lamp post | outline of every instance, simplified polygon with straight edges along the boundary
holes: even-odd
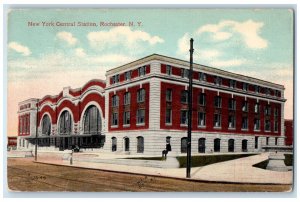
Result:
[[[35,144],[35,161],[37,161],[37,151],[38,137],[38,101],[36,105],[37,110],[36,113],[37,111],[36,116],[36,129]]]
[[[190,41],[190,64],[189,77],[189,81],[188,100],[188,123],[187,142],[187,162],[186,177],[189,178],[190,178],[191,165],[191,139],[192,121],[192,93],[193,87],[192,89],[193,79],[193,51],[194,53],[193,44],[193,38],[191,38]]]

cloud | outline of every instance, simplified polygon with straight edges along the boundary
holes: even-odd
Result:
[[[75,51],[75,55],[79,57],[85,57],[86,55],[85,51],[83,50],[85,49],[80,48],[76,48]]]
[[[29,48],[20,44],[16,42],[10,42],[8,46],[8,48],[13,50],[17,52],[22,54],[23,56],[27,56],[31,55],[31,52]]]
[[[243,59],[232,59],[230,60],[215,60],[210,63],[211,66],[223,68],[226,67],[234,67],[239,66],[246,63],[247,61]]]
[[[75,45],[78,41],[78,39],[72,36],[74,35],[72,33],[63,31],[64,32],[58,32],[56,35],[57,38],[68,43],[70,45]]]
[[[264,24],[263,22],[257,22],[252,20],[248,20],[243,22],[240,22],[228,20],[223,20],[225,21],[222,21],[217,24],[209,24],[201,26],[196,32],[197,35],[202,35],[202,34],[207,32],[212,34],[212,39],[215,41],[222,41],[230,39],[233,35],[233,34],[237,34],[241,35],[244,42],[248,48],[255,49],[263,49],[267,47],[268,45],[268,41],[260,36],[260,31]]]
[[[133,49],[137,46],[138,46],[140,42],[144,42],[152,46],[159,43],[163,43],[164,41],[163,39],[158,36],[152,36],[148,33],[143,31],[138,30],[134,31],[132,30],[128,27],[117,27],[113,28],[108,31],[104,31],[92,32],[88,33],[87,37],[91,46],[94,48],[99,49],[105,49],[106,47],[123,46],[129,49]]]

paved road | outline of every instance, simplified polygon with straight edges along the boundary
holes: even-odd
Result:
[[[32,162],[32,159],[18,158],[8,158],[8,185],[11,190],[26,191],[74,191],[97,192],[121,192],[125,191],[144,192],[180,192],[197,191],[205,192],[209,191],[220,192],[234,192],[243,191],[241,192],[253,191],[258,192],[271,191],[275,192],[280,191],[287,191],[291,189],[291,185],[264,185],[242,184],[207,183],[158,177],[152,177],[140,175],[135,175],[120,173],[86,169],[42,164]]]

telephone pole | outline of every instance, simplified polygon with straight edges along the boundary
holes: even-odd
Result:
[[[191,139],[192,121],[192,93],[193,87],[192,89],[193,79],[193,51],[194,53],[193,44],[193,38],[191,38],[190,41],[190,64],[189,77],[189,81],[188,100],[188,124],[187,143],[187,162],[186,177],[189,178],[190,178],[191,165]]]

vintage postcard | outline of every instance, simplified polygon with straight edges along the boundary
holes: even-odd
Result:
[[[10,8],[7,12],[7,85],[8,89],[7,106],[8,111],[7,128],[7,187],[10,192],[20,191],[29,192],[45,191],[70,192],[289,192],[293,190],[293,79],[294,57],[294,10],[269,8],[251,9],[200,9],[153,9],[55,8]]]

